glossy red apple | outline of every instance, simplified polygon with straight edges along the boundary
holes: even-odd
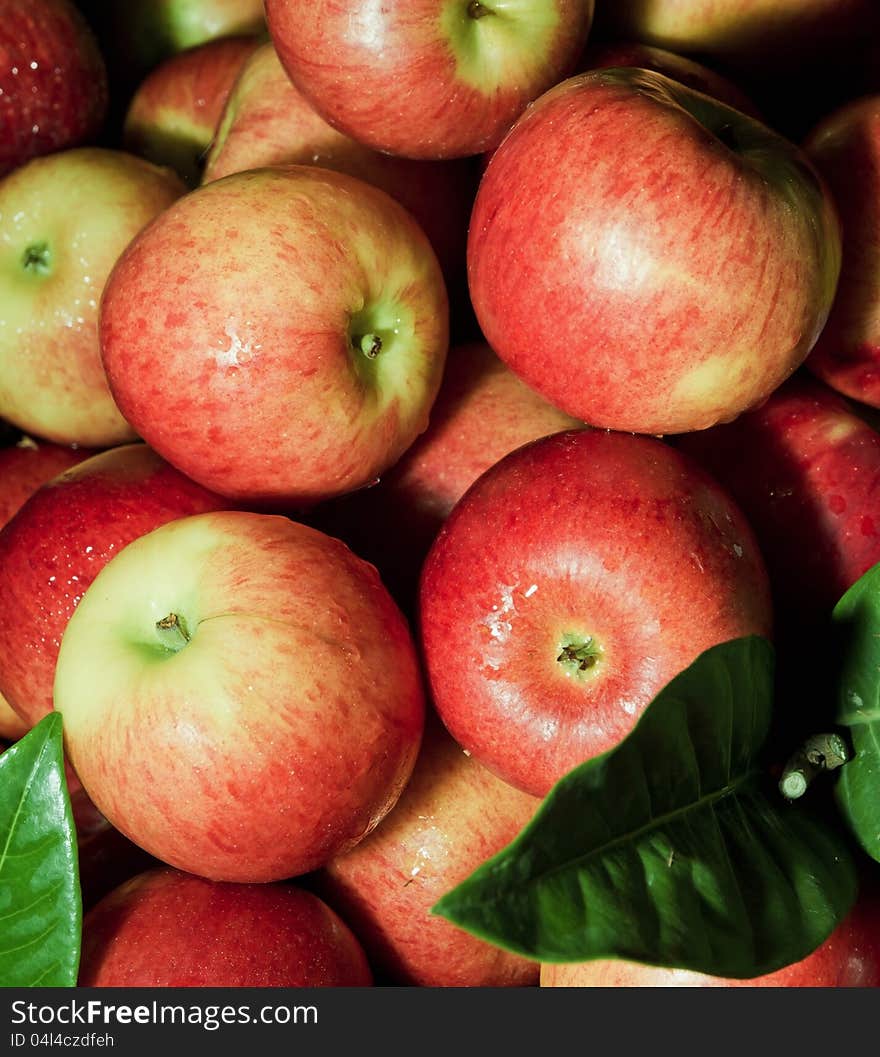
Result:
[[[727,421],[766,398],[806,358],[827,318],[839,273],[840,245],[836,214],[816,175],[796,147],[747,116],[661,75],[633,68],[593,71],[562,83],[531,106],[490,160],[477,195],[469,233],[469,283],[477,318],[490,345],[526,382],[563,410],[593,425],[645,433],[678,433]]]
[[[0,181],[0,240],[7,265],[0,274],[0,414],[24,431],[59,443],[101,448],[136,438],[112,399],[101,362],[98,335],[98,307],[104,284],[120,253],[141,228],[172,203],[186,188],[172,172],[120,151],[82,147],[33,160]]]
[[[421,677],[409,629],[372,567],[354,556],[342,542],[280,516],[230,511],[180,518],[132,542],[107,563],[83,596],[64,633],[56,667],[54,706],[63,716],[66,749],[81,782],[96,806],[120,831],[163,862],[215,880],[268,882],[307,873],[360,842],[393,806],[412,772],[424,722]]]
[[[505,366],[485,342],[475,342],[450,350],[443,381],[426,430],[375,487],[364,489],[315,510],[313,523],[346,540],[358,554],[376,565],[388,586],[406,606],[412,601],[422,563],[441,525],[466,490],[485,471],[518,446],[545,435],[582,425],[538,396]]]
[[[537,983],[538,965],[499,949],[430,914],[433,904],[516,837],[538,809],[539,801],[506,785],[464,753],[436,720],[429,724],[413,776],[395,808],[377,829],[352,851],[331,861],[316,880],[320,892],[356,931],[375,966],[380,967],[394,983],[416,986],[452,987],[465,986],[524,986]]]
[[[844,394],[875,407],[880,407],[880,95],[876,94],[850,103],[826,117],[807,139],[805,149],[828,183],[842,218],[844,238],[843,264],[839,286],[830,317],[807,364],[819,378]]]
[[[85,590],[106,562],[129,541],[172,519],[229,505],[225,501],[177,472],[146,446],[136,443],[96,455],[39,488],[0,532],[0,690],[27,725],[33,725],[52,709],[52,690],[56,659],[62,635]]]
[[[708,647],[739,636],[771,634],[771,611],[766,573],[750,528],[728,495],[691,460],[655,439],[587,430],[562,433],[536,441],[505,457],[475,483],[450,515],[431,549],[422,574],[420,624],[430,686],[439,714],[454,737],[480,762],[516,787],[539,797],[574,766],[613,747],[627,734],[658,691]]]
[[[97,136],[104,118],[107,102],[107,83],[104,63],[96,42],[84,18],[70,0],[0,0],[0,176],[35,156],[47,154],[84,143]]]
[[[200,182],[205,154],[210,146],[231,89],[243,64],[258,46],[257,37],[221,37],[173,56],[152,71],[140,85],[131,100],[124,120],[123,141],[126,149],[154,163],[172,167],[190,187]]]
[[[42,485],[52,478],[82,461],[93,453],[39,441],[25,436],[16,445],[0,449],[0,528],[5,525],[31,495]],[[0,737],[15,740],[25,734],[30,726],[12,708],[0,693]]]
[[[880,904],[875,897],[863,897],[851,913],[819,948],[802,960],[766,975],[749,979],[725,979],[685,970],[660,968],[623,961],[599,960],[586,963],[546,964],[541,967],[541,987],[810,987],[880,987]]]
[[[402,0],[366,5],[353,0],[265,0],[269,29],[282,63],[295,84],[327,121],[353,138],[378,150],[413,158],[449,158],[476,154],[494,148],[527,104],[570,72],[585,42],[593,15],[593,0],[524,0],[515,4],[485,0],[439,4],[434,0]]]
[[[880,435],[852,411],[840,396],[801,372],[773,394],[762,407],[727,425],[679,438],[677,445],[696,459],[733,495],[755,530],[770,575],[782,626],[823,623],[847,588],[880,559]]]
[[[35,491],[49,480],[93,455],[92,451],[54,444],[29,437],[23,437],[14,445],[0,449],[0,528],[5,525]]]
[[[159,869],[140,874],[107,896],[86,916],[83,925],[83,951],[79,977],[80,987],[297,987],[364,986],[372,984],[372,974],[358,941],[341,919],[314,894],[291,885],[218,884],[169,869]]]
[[[205,165],[204,183],[246,169],[295,163],[318,166],[350,174],[384,190],[410,210],[428,236],[442,266],[447,283],[456,283],[464,268],[467,228],[477,180],[472,164],[465,162],[419,162],[382,154],[341,133],[321,118],[288,78],[271,43],[266,43],[248,60],[237,81],[216,131],[216,135]]]
[[[288,509],[349,491],[374,480],[399,458],[425,426],[440,382],[448,343],[447,296],[438,263],[424,234],[409,214],[383,192],[347,175],[303,165],[239,173],[201,188],[180,200],[129,246],[110,277],[101,307],[101,338],[104,363],[115,401],[139,434],[176,467],[200,483],[234,499]],[[162,371],[156,371],[156,347],[162,347]]]

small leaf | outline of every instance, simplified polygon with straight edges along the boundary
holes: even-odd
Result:
[[[880,563],[863,575],[846,593],[835,608],[832,617],[842,657],[841,667],[837,682],[837,723],[848,728],[854,757],[841,770],[836,790],[839,807],[860,844],[871,857],[880,862]]]
[[[62,743],[62,721],[59,713],[50,713],[19,741],[0,755],[0,987],[75,986],[78,967],[81,935],[81,904],[78,879],[77,841],[64,770]]]
[[[773,649],[766,640],[754,637],[724,643],[704,653],[657,696],[630,735],[613,750],[576,768],[553,788],[532,821],[515,841],[437,903],[434,911],[494,944],[540,961],[577,961],[615,957],[741,979],[764,974],[805,957],[829,935],[856,898],[856,873],[845,845],[829,827],[781,798],[759,764],[759,754],[768,731],[773,693]]]

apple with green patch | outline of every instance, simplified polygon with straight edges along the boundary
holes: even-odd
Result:
[[[184,477],[143,444],[131,444],[92,456],[38,488],[0,532],[0,691],[29,728],[51,711],[54,673],[60,642],[68,621],[97,572],[127,543],[172,519],[227,506],[226,501]]]
[[[752,100],[731,80],[714,70],[688,57],[666,49],[634,41],[602,42],[588,48],[578,65],[578,72],[596,69],[619,67],[634,67],[654,71],[669,77],[695,90],[711,96],[753,117],[760,116]]]
[[[210,145],[230,92],[243,64],[258,46],[257,38],[244,36],[217,39],[170,57],[150,73],[137,89],[128,107],[123,128],[123,143],[127,150],[154,163],[174,169],[188,185],[194,187],[200,182],[204,158]]]
[[[173,173],[121,151],[82,147],[29,161],[0,182],[0,414],[25,432],[59,443],[101,448],[132,440],[136,435],[112,399],[101,362],[98,334],[99,303],[107,276],[131,238],[186,190]]]
[[[758,405],[805,360],[828,317],[840,270],[840,233],[835,209],[818,175],[798,148],[750,117],[658,73],[621,68],[589,72],[562,83],[535,102],[492,156],[478,190],[469,232],[468,273],[473,305],[486,340],[523,380],[567,413],[596,426],[648,434],[680,433],[708,427]]]
[[[269,29],[280,58],[292,80],[328,123],[372,148],[411,158],[447,158],[471,155],[492,149],[530,102],[572,70],[586,40],[593,14],[593,0],[403,0],[367,5],[352,0],[266,0]]]
[[[97,31],[115,78],[127,83],[133,77],[137,80],[164,60],[180,52],[219,38],[246,35],[257,35],[266,31],[262,0],[127,0],[123,5],[116,0],[82,0],[82,4]]]
[[[311,872],[365,838],[395,804],[412,772],[422,733],[424,706],[420,669],[408,627],[374,570],[339,541],[280,516],[227,511],[182,518],[134,541],[106,564],[85,593],[64,632],[55,674],[55,707],[63,716],[66,749],[86,792],[115,827],[162,862],[214,880],[266,882]]]
[[[290,510],[371,483],[401,456],[425,426],[441,380],[448,342],[447,295],[438,263],[426,237],[409,213],[385,193],[351,176],[313,167],[289,166],[235,174],[207,185],[180,200],[127,248],[107,284],[100,315],[103,360],[115,401],[139,435],[180,470],[207,487],[246,503]],[[156,349],[161,347],[163,370],[156,371]]]

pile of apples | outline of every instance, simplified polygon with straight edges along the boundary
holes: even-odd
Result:
[[[0,419],[0,737],[14,742],[54,709],[61,712],[86,903],[81,985],[484,986],[732,983],[620,962],[544,967],[498,948],[429,913],[440,897],[516,836],[560,777],[622,741],[658,692],[710,646],[749,634],[774,638],[784,671],[802,674],[832,605],[880,556],[880,262],[880,24],[874,0],[496,0],[265,0],[0,0]],[[759,982],[779,986],[880,984],[879,906],[866,897],[822,948]]]

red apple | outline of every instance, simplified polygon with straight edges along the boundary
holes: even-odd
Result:
[[[39,441],[26,436],[13,446],[0,449],[0,529],[4,526],[36,490],[50,479],[77,464],[92,453]],[[0,693],[0,737],[12,740],[18,739],[30,729],[30,725],[16,713]]]
[[[840,244],[836,216],[817,176],[797,148],[749,117],[661,75],[636,69],[597,70],[571,79],[544,95],[519,121],[489,163],[477,194],[469,236],[469,281],[475,311],[488,342],[525,381],[562,409],[591,424],[642,433],[678,433],[727,421],[765,399],[806,358],[827,318],[839,272]]]
[[[850,103],[827,117],[809,136],[804,148],[828,183],[842,218],[844,241],[843,267],[837,294],[830,317],[807,364],[822,380],[841,392],[874,407],[880,407],[880,95],[873,95]]]
[[[360,842],[394,805],[412,771],[422,731],[423,701],[419,668],[409,630],[373,568],[357,558],[340,541],[279,516],[229,511],[182,518],[130,543],[103,568],[80,601],[64,632],[55,677],[55,708],[63,714],[66,750],[85,790],[114,826],[161,861],[215,880],[272,881],[306,873]]]
[[[35,491],[49,480],[95,454],[88,450],[58,445],[25,436],[21,438],[15,445],[0,449],[0,528],[5,525]]]
[[[95,806],[70,771],[68,777],[72,811],[77,833],[79,882],[84,910],[88,910],[107,894],[128,879],[160,864],[116,830]]]
[[[436,720],[430,724],[412,778],[392,812],[369,837],[350,852],[331,861],[316,882],[323,897],[353,926],[373,962],[397,984],[442,987],[475,986],[524,986],[537,983],[538,965],[480,940],[429,912],[435,902],[516,837],[538,809],[539,801],[503,783],[461,750]]]
[[[571,71],[586,39],[593,14],[593,0],[525,0],[514,5],[488,0],[441,4],[433,0],[396,0],[366,6],[354,0],[265,0],[270,32],[281,61],[294,83],[328,122],[358,141],[382,151],[413,158],[449,158],[475,154],[494,148],[527,104]]]
[[[632,728],[655,694],[709,646],[745,635],[771,633],[771,610],[765,569],[749,526],[728,495],[692,461],[656,439],[593,431],[571,431],[538,440],[505,457],[475,483],[450,515],[430,552],[422,574],[420,620],[429,681],[438,712],[453,736],[480,762],[516,787],[539,797],[574,766],[615,746]]]
[[[880,559],[880,435],[856,415],[840,396],[801,373],[776,391],[762,407],[730,424],[680,438],[677,445],[701,463],[734,497],[754,527],[770,576],[782,626],[824,623],[843,592]]]
[[[178,473],[145,445],[133,444],[96,455],[39,488],[0,532],[0,691],[30,727],[52,709],[52,689],[57,655],[62,635],[85,590],[106,562],[127,543],[171,519],[222,507],[228,503]]]
[[[125,118],[123,134],[126,149],[156,164],[166,165],[174,169],[189,186],[196,186],[200,181],[204,157],[210,145],[233,84],[242,66],[258,45],[256,37],[220,38],[172,56],[151,72],[138,88],[131,101]]]
[[[578,66],[578,72],[594,69],[618,67],[635,67],[654,71],[669,77],[695,90],[711,96],[730,106],[756,118],[760,116],[752,100],[732,81],[710,68],[687,57],[665,49],[633,41],[617,41],[588,47]]]
[[[109,280],[100,313],[103,358],[113,395],[126,418],[143,438],[176,467],[200,483],[234,499],[288,508],[341,494],[372,481],[396,461],[424,428],[440,382],[448,343],[447,298],[437,260],[420,228],[406,211],[383,192],[347,175],[303,165],[235,174],[205,186],[176,203],[126,250]],[[156,371],[156,348],[162,348],[162,371]]]
[[[364,489],[326,505],[313,513],[316,525],[345,539],[358,554],[377,565],[385,582],[407,606],[414,594],[422,563],[442,523],[467,489],[482,473],[515,448],[544,435],[582,425],[535,394],[506,367],[483,341],[451,349],[439,394],[432,409],[428,428],[375,487]]]
[[[83,147],[32,160],[0,182],[0,240],[7,265],[0,274],[0,414],[26,432],[61,443],[100,448],[134,439],[135,434],[112,400],[101,363],[98,336],[98,306],[105,281],[122,250],[144,225],[168,206],[186,189],[174,174],[123,152]]]
[[[30,727],[12,708],[0,694],[0,737],[12,742],[17,740],[27,733]]]
[[[409,209],[428,236],[442,266],[447,283],[456,282],[464,267],[467,227],[476,186],[476,175],[470,162],[418,162],[379,153],[341,133],[325,122],[289,80],[271,43],[266,43],[248,60],[237,81],[216,131],[216,135],[205,165],[204,184],[238,171],[293,163],[313,165],[344,172],[381,188]]]
[[[100,132],[107,103],[107,81],[103,60],[89,27],[73,3],[68,0],[0,0],[0,176],[33,157],[65,149],[90,140]]]
[[[372,983],[371,971],[358,941],[341,919],[314,894],[290,885],[218,884],[168,869],[158,869],[141,874],[115,890],[90,911],[83,922],[83,951],[79,977],[80,987],[272,987],[366,986]]]
[[[685,970],[661,968],[616,960],[597,960],[586,963],[546,964],[541,967],[541,987],[876,987],[880,987],[880,905],[876,897],[862,898],[852,912],[819,948],[802,960],[766,975],[749,979],[727,979]]]

